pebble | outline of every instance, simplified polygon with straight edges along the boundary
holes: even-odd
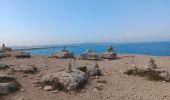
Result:
[[[99,76],[95,76],[95,79],[99,79]]]
[[[46,91],[52,91],[53,90],[52,86],[45,86],[43,89]]]
[[[20,89],[21,92],[25,92],[25,89]]]
[[[84,95],[79,95],[82,97]]]
[[[81,92],[85,93],[85,90],[83,89],[82,88]]]
[[[98,91],[97,87],[96,89],[95,87],[92,91],[95,93],[99,92]]]

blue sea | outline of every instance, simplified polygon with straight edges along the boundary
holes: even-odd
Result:
[[[50,48],[51,47],[42,49],[25,50],[33,55],[49,55],[53,52],[59,51],[64,48],[62,47],[65,46],[66,46],[66,50],[67,49],[71,52],[72,52],[77,55],[81,54],[83,52],[88,48],[90,48],[94,51],[92,52],[98,53],[106,51],[107,47],[111,45],[113,46],[115,52],[119,54],[125,53],[132,54],[141,54],[145,55],[160,56],[170,56],[170,42],[147,42],[143,43],[89,43],[81,44],[67,45],[63,45],[57,46]]]

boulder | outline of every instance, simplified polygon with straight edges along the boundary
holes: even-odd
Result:
[[[168,70],[159,68],[156,66],[155,67],[156,64],[155,63],[151,61],[152,59],[149,61],[149,65],[146,67],[137,68],[136,65],[134,68],[128,69],[128,70],[124,72],[124,74],[131,75],[138,75],[144,77],[146,77],[150,80],[157,80],[170,81],[170,76]],[[151,62],[152,62],[152,66],[151,67]]]
[[[14,53],[14,56],[17,58],[30,58],[31,56],[31,54],[26,52],[20,51],[18,51]]]
[[[101,69],[100,71],[99,67],[97,63],[94,65],[85,65],[80,67],[76,67],[76,69],[77,69],[84,72],[89,76],[98,76],[103,75],[101,73]]]
[[[87,74],[79,70],[75,69],[74,69],[69,66],[66,70],[59,72],[58,72],[51,74],[43,76],[41,80],[40,79],[40,84],[42,87],[49,86],[53,86],[51,87],[55,90],[56,89],[62,90],[61,89],[68,91],[72,90],[76,90],[84,86],[88,80],[88,76],[86,75]],[[69,69],[69,73],[68,71]]]
[[[9,66],[5,64],[0,64],[0,69],[4,69],[9,68]]]
[[[95,65],[87,66],[87,72],[86,73],[90,76],[97,76],[101,75],[101,69],[100,71],[99,67],[97,63]]]
[[[99,58],[97,54],[93,53],[91,49],[87,49],[86,52],[82,53],[79,57],[80,59],[85,60],[99,60]]]
[[[51,54],[51,57],[62,59],[70,58],[74,58],[74,54],[73,53],[68,51],[64,48],[63,50],[59,52],[55,52]]]
[[[19,90],[20,85],[19,84],[14,77],[9,76],[5,74],[0,74],[0,95],[6,95],[12,92],[14,92],[18,90]]]
[[[8,52],[12,51],[12,48],[6,47],[5,44],[3,44],[1,50],[0,48],[0,52]]]
[[[13,68],[13,71],[16,71],[26,73],[36,73],[37,72],[37,68],[33,65],[20,65],[19,67],[15,68]]]

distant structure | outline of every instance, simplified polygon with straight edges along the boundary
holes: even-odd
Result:
[[[12,48],[6,47],[4,43],[3,42],[2,49],[1,47],[0,52],[8,52],[12,51]]]

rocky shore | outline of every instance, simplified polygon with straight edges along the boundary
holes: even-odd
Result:
[[[2,57],[0,59],[0,100],[81,100],[144,100],[170,100],[170,78],[169,74],[170,68],[170,56],[163,57],[155,56],[150,56],[130,54],[117,54],[113,52],[113,48],[109,47],[104,53],[98,54],[93,53],[93,51],[89,49],[78,57],[64,48],[62,51],[53,53],[49,56],[35,56],[25,52],[9,52],[1,53]]]

